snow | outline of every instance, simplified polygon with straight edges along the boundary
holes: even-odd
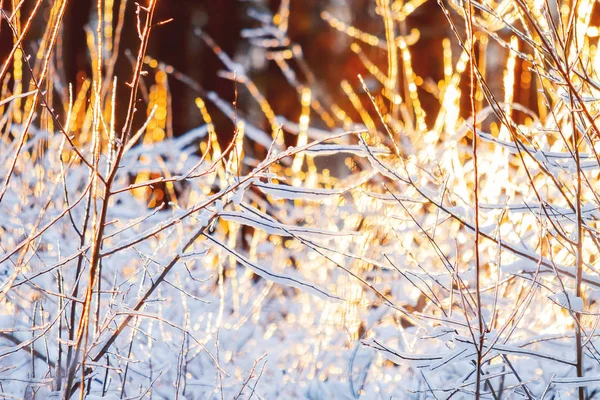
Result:
[[[565,292],[563,291],[550,296],[549,297],[550,299],[560,306],[572,312],[576,312],[584,310],[584,300],[580,297],[575,296],[575,294],[571,292]]]
[[[4,117],[0,122],[0,190],[4,190],[0,210],[0,398],[63,398],[71,369],[72,398],[77,397],[84,363],[86,400],[133,398],[248,399],[307,399],[473,398],[478,371],[488,387],[504,388],[503,398],[567,398],[584,386],[590,393],[600,387],[600,367],[596,361],[600,338],[595,334],[600,296],[597,253],[598,189],[596,155],[583,140],[579,166],[562,138],[546,136],[592,130],[583,117],[573,128],[568,107],[570,93],[555,89],[557,119],[541,122],[522,106],[508,105],[535,120],[523,129],[523,144],[478,129],[479,173],[475,198],[474,159],[469,145],[472,118],[450,132],[413,130],[409,108],[401,109],[402,124],[386,114],[384,120],[403,147],[398,149],[380,126],[366,131],[346,131],[347,126],[364,127],[346,116],[327,129],[311,110],[309,128],[272,112],[252,79],[251,67],[226,54],[202,30],[197,32],[227,68],[219,76],[237,81],[259,111],[245,114],[211,91],[205,96],[225,118],[244,124],[239,171],[227,170],[231,153],[218,161],[213,149],[199,155],[199,141],[207,148],[209,126],[205,125],[156,143],[128,141],[105,204],[102,179],[91,180],[90,168],[78,160],[60,163],[61,154],[70,152],[61,132],[46,132],[36,120],[30,129],[13,171],[11,161],[25,127]],[[278,46],[288,47],[286,29],[276,23],[286,17],[252,9],[253,27],[241,31],[253,46],[271,48],[260,39],[274,37]],[[577,378],[576,329],[581,324],[585,376]],[[98,168],[104,174],[113,159],[103,140]],[[326,175],[321,165],[324,156],[348,162]],[[300,153],[317,166],[305,165],[293,176],[292,160]],[[283,72],[298,94],[300,74]],[[90,142],[78,147],[87,160],[94,158]],[[584,176],[582,194],[574,197],[577,176]],[[273,131],[277,134],[286,133],[284,146],[273,143]],[[586,93],[580,106],[590,106],[597,98]],[[480,114],[479,124],[494,113],[487,106]],[[314,143],[294,143],[304,133]],[[311,88],[314,100],[323,100],[318,88]],[[133,184],[154,184],[130,191]],[[573,240],[582,228],[582,243]],[[76,139],[88,127],[78,126]]]

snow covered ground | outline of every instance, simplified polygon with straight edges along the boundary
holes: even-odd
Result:
[[[6,84],[2,90],[0,121],[0,398],[171,399],[334,399],[569,398],[582,394],[591,399],[600,391],[598,336],[598,171],[596,115],[598,86],[576,62],[568,73],[555,61],[564,59],[538,38],[529,40],[507,13],[505,24],[543,50],[530,53],[529,68],[551,65],[550,72],[529,70],[546,80],[535,112],[512,102],[515,66],[522,53],[508,54],[503,92],[485,91],[484,101],[473,115],[461,108],[461,85],[469,84],[468,51],[452,55],[453,47],[445,41],[444,80],[432,85],[414,73],[409,50],[418,36],[392,38],[394,31],[421,3],[378,1],[372,4],[382,18],[382,31],[369,35],[325,13],[329,25],[361,43],[387,53],[389,66],[377,68],[355,42],[353,49],[371,76],[340,84],[360,119],[355,121],[323,95],[314,81],[303,82],[288,60],[301,61],[301,54],[287,38],[288,1],[282,1],[277,15],[255,10],[249,15],[257,22],[242,35],[281,69],[303,110],[295,122],[278,115],[252,81],[252,65],[223,53],[204,31],[195,32],[223,62],[221,77],[234,80],[261,112],[248,118],[211,91],[195,101],[206,124],[183,134],[166,135],[168,79],[185,79],[140,54],[133,79],[147,77],[146,124],[123,130],[114,126],[114,107],[136,108],[137,84],[130,85],[132,103],[112,101],[111,79],[90,79],[64,108],[66,117],[58,117],[37,88],[20,96]],[[235,137],[227,147],[219,144],[205,101],[235,123]],[[425,89],[440,102],[437,117],[426,119],[419,99]],[[484,6],[477,28],[489,33],[500,29],[493,10]],[[140,40],[147,40],[152,6],[139,9]],[[401,76],[409,95],[389,81],[385,73]],[[535,23],[550,27],[549,15],[532,13]],[[582,17],[577,22],[579,32],[590,32],[591,21]],[[465,18],[464,9],[453,3],[453,18]],[[322,166],[324,157],[337,163],[335,171]],[[521,42],[493,37],[507,47]],[[41,105],[37,109],[26,104],[35,97]],[[53,24],[61,11],[53,7]]]

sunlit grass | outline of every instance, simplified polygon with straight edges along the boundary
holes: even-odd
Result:
[[[161,21],[152,20],[155,1],[143,5],[99,0],[87,35],[93,75],[74,86],[57,78],[61,59],[54,57],[66,0],[49,7],[35,1],[32,13],[49,12],[44,36],[32,39],[17,1],[3,15],[16,44],[0,72],[0,273],[0,392],[4,395],[73,398],[89,394],[142,398],[322,398],[340,393],[349,398],[418,398],[458,396],[489,398],[594,397],[598,386],[597,335],[599,166],[598,147],[598,35],[593,2],[561,3],[556,9],[540,1],[439,3],[455,36],[440,40],[440,81],[421,75],[413,53],[425,28],[406,26],[424,1],[376,1],[371,5],[381,20],[380,32],[364,32],[329,11],[320,15],[332,28],[353,40],[350,48],[368,72],[358,79],[340,76],[339,89],[348,101],[338,104],[324,94],[299,46],[287,35],[294,4],[284,0],[275,14],[252,8],[253,23],[242,35],[280,69],[298,100],[299,116],[287,121],[253,81],[254,71],[234,61],[203,30],[196,33],[224,64],[219,77],[233,81],[235,89],[256,103],[259,115],[245,115],[246,105],[228,103],[178,71],[146,54],[146,43],[159,37]],[[174,79],[189,86],[204,125],[187,133],[174,132],[169,85]],[[114,76],[126,7],[136,8],[140,47],[132,76]],[[212,109],[231,119],[235,137],[228,145],[221,145]],[[127,118],[119,127],[114,112],[127,108]],[[35,40],[40,44],[35,55],[22,44]],[[370,47],[387,56],[374,60]]]

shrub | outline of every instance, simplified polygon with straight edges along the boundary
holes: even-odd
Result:
[[[145,5],[122,2],[114,15],[112,2],[100,0],[88,34],[93,76],[75,89],[58,79],[55,49],[67,0],[54,2],[35,58],[24,47],[32,19],[2,13],[16,44],[1,68],[0,140],[0,270],[4,276],[0,291],[0,392],[7,397],[203,398],[380,398],[448,398],[456,395],[489,398],[594,397],[598,390],[597,311],[598,192],[597,57],[593,2],[557,4],[519,0],[501,3],[438,2],[456,38],[443,40],[443,78],[438,82],[419,75],[419,65],[413,66],[411,48],[420,39],[419,29],[408,30],[407,20],[426,2],[377,0],[372,6],[381,17],[381,32],[366,33],[325,11],[321,17],[354,40],[351,48],[369,74],[340,84],[352,110],[337,104],[324,94],[300,50],[288,36],[290,0],[282,0],[276,15],[252,5],[248,14],[255,22],[242,35],[280,69],[297,96],[301,112],[296,122],[281,117],[253,82],[253,68],[224,53],[203,30],[195,34],[218,55],[225,69],[221,74],[261,110],[247,115],[178,72],[145,54],[155,28],[166,22],[154,20],[155,0]],[[206,125],[176,136],[169,130],[169,80],[180,80],[199,93],[196,103]],[[113,76],[126,7],[135,7],[140,44],[130,77]],[[233,122],[233,141],[221,147],[207,102]],[[374,60],[367,47],[385,51],[386,61]],[[126,108],[126,120],[117,125],[116,108]],[[136,124],[144,103],[146,123]],[[36,2],[31,15],[41,12],[43,1]]]

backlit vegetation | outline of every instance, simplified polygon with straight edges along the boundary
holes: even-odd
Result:
[[[159,39],[162,22],[153,17],[157,0],[135,2],[100,0],[87,32],[92,76],[76,86],[59,78],[61,25],[68,0],[3,1],[1,35],[12,35],[14,47],[0,62],[0,396],[20,398],[257,398],[547,398],[594,398],[600,388],[600,356],[598,346],[600,160],[598,156],[600,72],[598,8],[594,1],[440,1],[437,12],[445,14],[451,35],[441,42],[441,81],[421,74],[412,51],[426,28],[412,28],[411,18],[427,1],[375,0],[371,6],[382,20],[378,32],[364,32],[328,10],[321,15],[330,28],[349,38],[351,49],[369,73],[338,83],[347,101],[341,105],[332,100],[287,32],[295,1],[282,0],[276,12],[249,5],[250,24],[241,38],[278,67],[297,97],[300,113],[294,121],[282,117],[253,81],[253,66],[223,52],[207,33],[198,29],[195,37],[212,49],[224,68],[215,79],[229,79],[256,112],[242,113],[249,105],[227,102],[147,52],[148,42]],[[205,124],[189,132],[172,132],[169,82],[185,83],[197,96],[195,105]],[[138,40],[130,76],[115,76],[123,25],[137,23]],[[233,139],[224,146],[215,127],[213,107],[232,121]],[[33,19],[44,11],[48,17],[42,37],[30,34]],[[125,17],[128,6],[136,10],[137,22]],[[124,121],[116,121],[116,109],[126,110]],[[32,3],[28,16],[21,12],[22,3]]]

